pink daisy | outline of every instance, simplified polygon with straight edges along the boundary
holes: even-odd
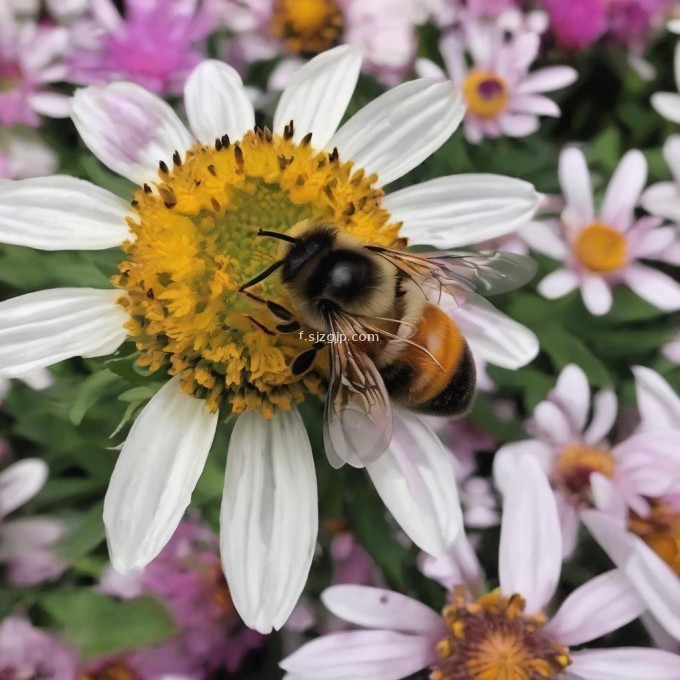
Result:
[[[49,88],[50,84],[64,80],[67,68],[63,62],[68,48],[68,35],[65,29],[40,25],[34,20],[17,21],[9,5],[0,2],[0,126],[24,125],[34,127],[40,125],[40,115],[59,118],[68,116],[70,112],[70,102],[67,96],[56,93]]]
[[[537,406],[527,427],[534,439],[510,443],[500,448],[494,460],[494,479],[501,490],[506,489],[508,473],[512,469],[519,454],[530,455],[540,462],[551,481],[560,517],[565,555],[570,555],[577,543],[580,511],[593,506],[592,474],[597,473],[611,480],[623,504],[641,514],[649,510],[649,499],[680,491],[680,476],[675,471],[673,460],[680,432],[666,428],[652,433],[637,433],[613,446],[605,439],[615,423],[617,412],[617,395],[610,389],[603,389],[593,397],[591,421],[587,419],[591,402],[590,388],[584,372],[575,364],[564,368],[548,398]]]
[[[559,220],[536,221],[522,231],[522,235],[533,249],[565,264],[540,281],[538,291],[548,299],[559,298],[580,286],[583,300],[591,314],[604,315],[610,310],[612,303],[612,286],[625,284],[646,301],[662,310],[670,311],[680,309],[680,285],[664,273],[644,264],[639,260],[673,261],[677,252],[677,231],[670,227],[662,226],[662,218],[648,216],[635,219],[635,207],[647,177],[647,164],[642,152],[633,150],[624,155],[609,183],[599,212],[595,213],[590,177],[584,154],[581,150],[571,147],[562,151],[559,163],[559,177],[566,204]]]
[[[550,619],[544,612],[555,592],[561,569],[561,543],[557,511],[548,482],[536,461],[522,457],[510,475],[504,506],[499,555],[499,588],[485,593],[482,589],[483,577],[473,551],[460,540],[448,556],[452,574],[440,569],[447,582],[455,584],[441,616],[421,602],[394,591],[360,586],[335,586],[324,591],[322,601],[334,614],[364,629],[327,635],[310,642],[280,663],[288,680],[341,680],[345,678],[370,678],[374,680],[399,680],[428,667],[431,680],[483,680],[494,677],[602,680],[639,680],[653,671],[655,680],[675,680],[680,674],[680,657],[665,651],[641,648],[571,649],[606,634],[637,618],[646,606],[622,574],[616,570],[597,576],[573,592]]]
[[[680,135],[673,135],[666,140],[663,147],[663,155],[672,176],[672,180],[664,181],[654,184],[644,191],[641,197],[641,205],[652,214],[680,224]]]
[[[163,0],[126,0],[124,17],[120,15],[112,0],[99,0],[89,6],[90,12],[70,27],[73,45],[69,62],[69,80],[82,85],[103,85],[116,80],[125,80],[134,82],[157,94],[181,94],[185,82],[191,71],[205,56],[204,39],[212,28],[209,14],[197,0],[176,0],[170,3]]]
[[[0,128],[0,179],[19,179],[49,175],[57,170],[59,163],[58,157],[51,147],[36,134],[31,131],[14,129],[6,130]]]
[[[465,136],[472,143],[478,143],[485,137],[496,138],[501,136],[524,137],[539,129],[539,115],[559,117],[560,111],[556,103],[542,94],[571,85],[577,78],[577,72],[569,66],[548,67],[530,73],[529,69],[539,54],[540,36],[533,31],[507,35],[493,22],[468,18],[458,29],[446,34],[440,42],[440,50],[446,66],[446,73],[431,61],[422,59],[416,63],[416,70],[420,76],[450,78],[455,86],[461,88],[466,101]],[[466,59],[466,53],[470,58],[470,64]]]

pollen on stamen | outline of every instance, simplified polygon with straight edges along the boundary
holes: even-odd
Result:
[[[327,353],[318,351],[313,367],[303,375],[296,375],[288,369],[294,358],[310,346],[295,333],[280,333],[281,321],[271,309],[290,309],[293,318],[283,326],[285,331],[301,321],[276,274],[249,289],[253,296],[244,295],[238,288],[275,262],[280,244],[273,238],[255,238],[259,229],[285,233],[301,220],[309,218],[329,220],[363,241],[389,247],[397,242],[400,224],[391,222],[389,213],[381,206],[382,192],[374,188],[377,178],[341,160],[336,150],[331,164],[327,152],[315,152],[307,134],[299,145],[293,142],[294,126],[291,120],[281,136],[265,129],[246,133],[241,140],[230,140],[225,134],[209,146],[199,145],[174,155],[172,169],[161,160],[156,181],[148,182],[135,193],[135,218],[128,221],[135,238],[123,245],[127,256],[112,281],[127,294],[120,300],[130,316],[127,328],[140,353],[139,364],[153,371],[164,369],[180,378],[183,391],[205,400],[213,412],[223,403],[236,413],[255,408],[270,418],[276,408],[290,408],[307,393],[322,394],[327,376]]]

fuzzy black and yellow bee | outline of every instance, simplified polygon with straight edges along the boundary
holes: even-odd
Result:
[[[281,320],[286,331],[299,326],[297,321],[332,338],[333,342],[318,342],[295,357],[289,369],[298,376],[312,368],[317,352],[328,343],[330,350],[330,378],[324,418],[324,443],[330,462],[337,466],[348,463],[359,467],[373,461],[387,449],[392,435],[393,417],[390,400],[418,413],[448,417],[464,414],[470,407],[475,389],[475,365],[468,345],[455,322],[440,306],[445,297],[448,307],[462,305],[469,296],[504,292],[522,285],[533,276],[536,267],[531,259],[510,253],[484,253],[449,252],[415,253],[367,244],[342,231],[329,221],[303,220],[286,233],[260,231],[259,235],[283,240],[280,257],[259,275],[239,288],[242,292],[256,298],[247,290],[276,272],[287,290],[294,309],[290,311],[275,303],[268,303],[270,311]]]

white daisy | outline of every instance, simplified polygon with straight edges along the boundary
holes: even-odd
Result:
[[[532,186],[518,180],[481,175],[442,178],[383,196],[383,186],[408,172],[436,150],[454,132],[464,113],[460,96],[449,83],[420,79],[398,86],[364,108],[338,130],[358,77],[361,59],[355,47],[343,46],[317,56],[295,75],[275,110],[273,131],[254,129],[254,111],[237,73],[226,64],[206,60],[189,77],[184,94],[191,132],[166,103],[137,86],[126,82],[79,90],[73,101],[73,120],[83,140],[103,164],[139,185],[132,205],[85,181],[65,176],[0,184],[0,240],[47,250],[123,247],[125,259],[111,289],[59,289],[27,294],[0,305],[0,375],[14,375],[73,356],[101,356],[114,352],[128,336],[137,344],[140,364],[154,371],[163,367],[173,376],[155,395],[136,420],[121,451],[105,501],[104,516],[112,562],[120,572],[142,567],[157,555],[174,532],[188,504],[212,443],[220,408],[239,414],[230,440],[221,521],[223,563],[235,605],[245,622],[263,632],[282,627],[302,591],[313,555],[317,531],[317,493],[312,449],[296,401],[323,390],[319,374],[292,377],[287,365],[299,351],[290,335],[268,334],[251,320],[272,321],[265,308],[238,294],[238,285],[266,268],[277,245],[254,237],[258,227],[285,231],[304,217],[323,216],[368,242],[389,246],[400,235],[443,246],[496,237],[518,227],[533,214],[537,198]],[[454,539],[461,522],[448,455],[433,432],[409,413],[398,421],[393,445],[368,471],[391,512],[418,546],[440,553]],[[283,294],[281,284],[271,281],[264,290],[271,300]]]
[[[658,92],[652,95],[651,100],[652,105],[660,115],[672,122],[680,123],[680,93]],[[675,80],[677,89],[680,90],[680,41],[676,46],[675,50],[674,63]],[[673,22],[676,26],[678,22]]]

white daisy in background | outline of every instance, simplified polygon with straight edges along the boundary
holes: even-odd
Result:
[[[642,206],[650,213],[680,224],[680,135],[673,135],[665,141],[663,148],[663,155],[672,176],[672,180],[659,182],[646,189],[642,194],[640,201]]]
[[[669,480],[667,492],[648,499],[647,508],[631,509],[625,504],[612,480],[594,474],[592,482],[596,509],[583,512],[582,519],[594,537],[616,565],[629,577],[632,585],[647,604],[649,611],[644,620],[654,639],[665,647],[680,651],[680,459],[677,444],[680,440],[680,398],[660,375],[649,368],[639,366],[633,367],[638,407],[642,418],[637,431],[649,439],[658,434],[674,430],[675,446],[669,450],[663,472]],[[646,472],[653,485],[657,471],[650,460]]]
[[[65,176],[0,184],[0,240],[47,250],[123,247],[125,255],[111,289],[54,289],[21,296],[0,305],[0,375],[15,375],[74,356],[96,357],[112,353],[129,337],[137,346],[139,365],[172,375],[138,416],[119,455],[105,501],[104,516],[112,564],[122,573],[145,566],[163,548],[181,520],[209,452],[221,409],[239,414],[230,439],[221,520],[222,560],[235,605],[245,622],[263,632],[282,627],[303,589],[315,547],[318,520],[315,471],[310,441],[295,403],[323,391],[322,376],[315,370],[302,377],[292,376],[287,366],[300,349],[296,336],[267,333],[251,320],[272,326],[267,309],[238,293],[238,286],[262,271],[277,253],[271,239],[255,239],[258,227],[284,232],[300,220],[312,216],[334,220],[339,228],[377,245],[391,245],[398,236],[445,247],[501,236],[529,220],[536,206],[536,191],[526,182],[487,174],[444,177],[383,196],[383,186],[408,172],[436,150],[455,130],[464,114],[461,97],[449,83],[422,79],[405,83],[372,102],[337,130],[359,76],[360,56],[356,48],[345,46],[323,53],[300,70],[282,96],[275,113],[273,131],[254,129],[254,110],[234,69],[220,62],[206,61],[190,75],[184,92],[190,132],[166,103],[134,84],[119,83],[77,91],[73,103],[73,120],[84,142],[105,165],[140,186],[131,205],[88,182]],[[412,414],[398,417],[391,447],[367,469],[384,502],[414,542],[429,552],[442,553],[460,530],[461,518],[449,456],[432,430]],[[267,280],[262,286],[265,297],[287,301],[281,283]]]
[[[672,122],[680,123],[680,93],[658,92],[652,95],[651,100],[652,105],[660,115]],[[677,89],[680,90],[680,41],[675,48],[674,64],[675,80]],[[680,21],[676,20],[668,23],[668,29],[675,33],[680,33]]]
[[[678,250],[678,233],[673,227],[663,226],[661,218],[647,216],[636,219],[635,208],[647,178],[647,164],[642,152],[633,149],[623,156],[607,187],[599,213],[595,211],[589,172],[583,152],[570,146],[561,152],[559,163],[559,178],[566,205],[559,219],[533,222],[522,230],[522,236],[533,250],[565,264],[539,282],[538,291],[548,299],[559,298],[579,287],[585,305],[591,314],[604,315],[610,310],[612,303],[612,286],[624,283],[640,297],[660,309],[667,311],[680,310],[680,285],[669,276],[641,262],[641,258],[677,264]]]
[[[659,428],[653,433],[637,433],[613,445],[606,439],[617,416],[617,397],[611,389],[602,389],[593,398],[591,419],[588,423],[591,398],[587,377],[579,367],[572,364],[564,368],[548,398],[537,406],[526,428],[535,438],[506,444],[499,449],[494,460],[494,480],[501,490],[505,489],[508,474],[520,454],[532,456],[540,462],[552,483],[560,517],[565,555],[570,555],[577,544],[580,512],[593,506],[592,475],[596,473],[610,480],[623,504],[638,513],[644,514],[650,510],[650,499],[680,491],[680,479],[673,459],[680,434],[679,428]]]
[[[421,59],[416,62],[416,71],[420,76],[449,78],[463,92],[467,108],[465,118],[465,135],[470,143],[479,143],[485,137],[496,138],[501,136],[524,137],[539,129],[539,115],[559,117],[560,111],[556,103],[542,94],[571,85],[579,76],[572,67],[556,66],[529,72],[531,65],[537,58],[540,46],[539,33],[523,32],[508,35],[494,22],[468,18],[458,29],[446,34],[440,41],[440,50],[446,66],[446,73],[430,60]],[[470,63],[465,59],[468,53],[470,57]]]
[[[441,615],[414,599],[397,592],[364,586],[333,586],[322,593],[322,601],[333,614],[364,629],[325,635],[305,645],[279,664],[287,673],[284,680],[340,680],[344,678],[370,678],[374,680],[400,680],[429,667],[431,680],[487,680],[499,678],[541,678],[545,680],[639,680],[643,678],[674,680],[680,676],[680,656],[661,650],[638,648],[571,649],[614,631],[643,614],[646,604],[617,569],[597,576],[573,591],[550,619],[545,612],[559,581],[562,555],[558,515],[548,482],[536,461],[522,457],[510,477],[504,501],[499,554],[499,588],[485,592],[483,572],[470,545],[462,535],[448,555],[436,564],[426,563],[426,570],[453,591]]]

